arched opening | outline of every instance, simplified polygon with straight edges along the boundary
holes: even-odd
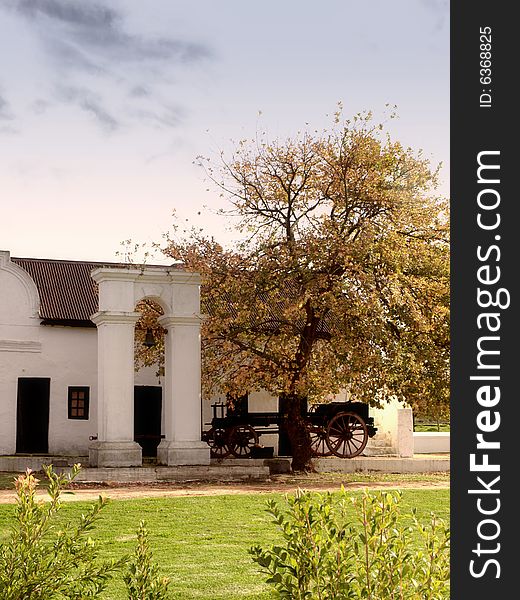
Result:
[[[135,381],[141,378],[146,369],[152,378],[151,384],[162,387],[161,438],[156,451],[158,465],[208,465],[210,460],[208,445],[201,440],[200,362],[200,276],[170,267],[150,267],[124,269],[103,267],[94,270],[91,275],[99,287],[99,309],[91,318],[98,328],[98,437],[89,447],[90,466],[105,467],[141,466],[142,462],[142,446],[135,441],[134,416]],[[152,303],[150,328],[145,325],[137,327],[137,343],[151,342],[141,354],[143,360],[153,364],[142,368],[137,378],[135,371],[136,324],[144,317],[136,309],[143,298],[149,308],[151,300],[160,306],[160,310]],[[155,345],[154,331],[161,333],[160,327],[164,328],[164,374],[152,365],[157,361],[148,359],[146,352]]]
[[[151,298],[144,298],[135,305],[135,312],[142,314],[136,323],[134,333],[134,367],[135,371],[134,392],[134,441],[141,445],[143,462],[148,463],[154,462],[157,457],[157,449],[164,433],[164,420],[163,409],[164,403],[162,382],[164,381],[164,344],[166,331],[159,323],[157,319],[164,315],[164,311],[158,302]]]

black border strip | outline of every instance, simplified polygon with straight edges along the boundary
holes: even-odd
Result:
[[[518,385],[515,379],[518,324],[514,286],[518,265],[520,231],[516,219],[518,196],[512,185],[519,168],[513,163],[519,150],[513,150],[513,139],[518,140],[518,106],[513,106],[518,54],[513,30],[517,25],[512,13],[513,2],[451,2],[451,181],[452,275],[451,294],[452,340],[451,451],[452,599],[461,600],[517,597],[519,585],[512,578],[518,568],[513,567],[519,543],[517,536],[519,516],[513,509],[519,502],[512,488],[520,468],[516,466],[519,454]],[[479,432],[487,442],[499,442],[500,448],[476,448]],[[485,64],[487,47],[486,28],[490,28],[491,65]],[[480,184],[478,180],[479,155],[481,162],[501,167],[482,170]],[[499,214],[501,223],[489,230],[478,225],[479,212],[482,225],[494,225]],[[483,470],[486,460],[500,471]],[[491,296],[498,306],[483,307]],[[499,203],[495,209],[478,207],[483,204]],[[494,280],[499,273],[501,278],[495,283],[481,283],[485,279]],[[481,296],[478,302],[478,288],[490,292]],[[485,353],[478,356],[483,348],[500,354]],[[500,387],[500,400],[492,407],[496,396]],[[485,313],[496,313],[496,317],[481,317]],[[471,454],[476,466],[471,470]],[[482,432],[482,427],[495,430]]]

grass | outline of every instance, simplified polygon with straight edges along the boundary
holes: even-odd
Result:
[[[294,485],[302,488],[313,483],[325,485],[356,484],[366,484],[367,486],[381,484],[390,484],[394,483],[396,487],[406,483],[415,484],[432,484],[436,483],[449,485],[450,481],[450,472],[434,472],[403,473],[361,472],[348,473],[334,472],[299,475],[294,474],[290,476],[290,480]]]
[[[413,427],[415,432],[436,432],[434,433],[443,432],[450,432],[450,423],[442,423],[438,425],[436,424],[417,424]]]
[[[146,520],[155,561],[160,565],[161,574],[171,577],[172,598],[178,600],[203,599],[250,600],[265,600],[276,598],[248,554],[248,549],[252,544],[269,545],[277,540],[277,532],[265,510],[267,497],[284,498],[281,494],[250,494],[111,501],[106,509],[92,537],[101,543],[104,557],[118,557],[133,550],[137,525],[140,519]],[[403,489],[402,512],[409,512],[412,507],[417,508],[419,518],[427,518],[431,511],[445,520],[449,520],[449,489]],[[86,510],[86,502],[65,503],[60,513],[60,520],[73,520]],[[0,505],[0,540],[5,538],[14,509],[13,505]],[[125,596],[123,584],[119,582],[110,588],[104,597],[111,600],[123,600]],[[403,475],[395,476],[402,480]]]
[[[411,473],[398,474],[374,472],[363,472],[347,473],[332,472],[328,473],[313,473],[299,475],[295,474],[270,477],[274,483],[283,483],[289,486],[304,488],[313,484],[325,486],[354,483],[372,484],[383,483],[395,483],[397,487],[402,483],[444,483],[449,486],[450,478],[449,472]],[[5,472],[0,472],[0,490],[13,490],[13,480],[21,473]],[[42,473],[40,487],[45,488],[46,484],[45,478]],[[248,486],[245,482],[242,486]],[[217,484],[220,488],[223,484]],[[107,494],[110,489],[107,487]]]
[[[14,478],[18,475],[18,473],[6,472],[0,472],[0,489],[3,490],[8,489],[12,489],[13,487],[13,482]]]

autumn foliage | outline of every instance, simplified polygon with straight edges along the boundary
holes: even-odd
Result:
[[[301,396],[318,403],[347,388],[355,399],[377,405],[394,395],[415,407],[436,406],[441,410],[448,405],[449,373],[449,226],[447,202],[435,196],[436,174],[422,155],[390,139],[367,113],[345,121],[338,112],[331,130],[313,133],[303,132],[288,140],[269,142],[266,135],[238,143],[232,156],[221,156],[221,164],[199,159],[210,179],[231,204],[243,241],[228,249],[198,230],[171,233],[165,252],[203,277],[203,377],[205,393],[222,392],[242,393],[261,388],[289,397],[294,410],[290,416],[294,468],[304,468],[310,461],[309,439],[297,407]]]

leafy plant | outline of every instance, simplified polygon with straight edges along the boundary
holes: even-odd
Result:
[[[137,537],[137,544],[134,555],[133,560],[129,565],[128,570],[124,577],[124,579],[128,592],[128,596],[129,600],[165,600],[169,597],[168,592],[169,578],[158,575],[158,567],[152,563],[152,555],[148,541],[148,533],[146,529],[144,521],[140,521]]]
[[[17,500],[14,522],[9,539],[0,546],[0,597],[4,600],[36,600],[96,598],[105,588],[113,573],[124,565],[125,559],[117,561],[99,561],[99,550],[89,534],[108,500],[100,497],[80,519],[77,525],[67,524],[62,529],[54,525],[54,518],[60,508],[60,494],[63,486],[76,476],[80,468],[75,464],[69,476],[56,474],[51,467],[43,468],[49,481],[48,488],[49,502],[37,501],[36,491],[39,481],[29,470],[15,480]]]
[[[67,476],[54,473],[52,466],[43,467],[48,480],[49,501],[37,500],[36,493],[39,481],[30,470],[15,479],[17,498],[14,521],[8,540],[0,545],[0,599],[5,600],[84,600],[90,598],[99,598],[115,574],[120,572],[128,562],[128,573],[124,576],[130,600],[166,600],[168,579],[158,577],[157,567],[153,566],[144,523],[140,524],[137,535],[138,541],[133,560],[126,556],[118,560],[101,560],[99,547],[90,535],[108,501],[101,497],[80,516],[78,524],[68,523],[61,526],[56,524],[56,517],[61,505],[60,497],[63,487],[78,475],[81,465],[75,465]]]
[[[267,582],[274,586],[281,598],[327,600],[339,599],[398,600],[443,600],[449,598],[449,528],[432,514],[428,525],[421,524],[414,511],[411,525],[403,526],[399,508],[400,492],[370,494],[367,490],[361,498],[350,498],[343,488],[339,494],[319,494],[301,491],[287,499],[284,508],[269,500],[268,509],[281,533],[284,543],[266,549],[256,546],[250,549],[253,559],[268,576]]]

